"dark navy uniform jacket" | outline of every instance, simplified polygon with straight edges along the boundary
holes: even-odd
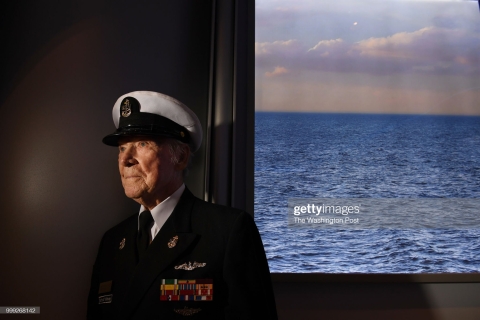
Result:
[[[268,266],[260,236],[251,216],[243,211],[205,202],[193,196],[186,188],[176,207],[148,248],[145,256],[137,263],[136,240],[138,225],[138,213],[106,232],[102,240],[94,267],[88,301],[87,319],[276,319],[276,309]],[[175,301],[180,298],[162,295],[161,285],[166,280],[196,280],[212,282],[209,301]]]

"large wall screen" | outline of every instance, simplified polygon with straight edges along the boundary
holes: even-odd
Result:
[[[263,239],[272,272],[305,273],[317,272],[336,273],[463,273],[480,272],[480,108],[480,15],[477,1],[446,1],[364,0],[352,1],[256,0],[255,87],[255,218]]]

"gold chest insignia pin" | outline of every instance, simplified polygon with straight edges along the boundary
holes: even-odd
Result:
[[[172,248],[175,247],[178,241],[178,236],[175,236],[171,239],[170,239],[167,245],[168,245],[168,248]]]
[[[207,264],[205,263],[199,263],[195,261],[194,261],[193,265],[191,262],[186,263],[173,267],[177,270],[181,269],[184,270],[190,271],[200,267],[203,267]]]
[[[201,311],[201,309],[199,308],[189,308],[186,306],[182,309],[174,309],[175,312],[183,316],[190,316],[195,314]]]
[[[120,243],[119,248],[121,250],[124,248],[126,240],[127,239],[123,238]]]

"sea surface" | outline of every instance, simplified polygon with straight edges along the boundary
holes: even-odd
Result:
[[[450,212],[458,221],[458,225],[450,223],[447,228],[437,224],[432,227],[403,227],[383,221],[380,228],[339,226],[333,228],[328,225],[311,227],[293,228],[288,225],[288,200],[294,198],[370,199],[377,198],[383,201],[390,199],[452,198],[473,200],[480,197],[480,117],[457,116],[299,113],[275,113],[257,112],[255,130],[255,219],[264,243],[271,272],[380,273],[435,273],[480,272],[480,229],[477,223],[469,223],[480,216],[480,208]],[[405,219],[412,219],[416,212],[405,212]]]

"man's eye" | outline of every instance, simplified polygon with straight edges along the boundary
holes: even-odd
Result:
[[[119,152],[123,152],[125,149],[124,147],[119,147]]]

